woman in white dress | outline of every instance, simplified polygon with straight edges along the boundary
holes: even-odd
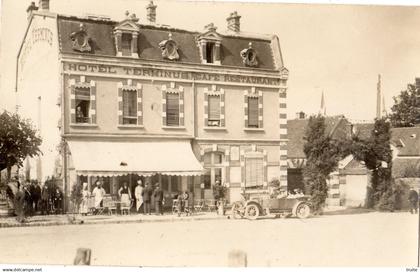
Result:
[[[137,182],[138,185],[137,185],[135,189],[136,206],[136,210],[138,213],[143,203],[143,198],[142,194],[143,190],[142,181],[139,179]]]
[[[83,215],[87,215],[88,211],[88,203],[90,195],[90,193],[88,189],[88,185],[87,183],[83,183],[82,192],[82,200],[80,208],[80,213]]]

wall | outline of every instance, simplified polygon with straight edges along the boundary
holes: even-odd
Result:
[[[41,148],[42,154],[40,162],[36,158],[30,160],[29,165],[31,179],[39,178],[43,181],[49,176],[53,175],[56,162],[58,158],[57,146],[60,141],[59,123],[61,114],[59,105],[60,101],[60,91],[58,57],[57,32],[56,21],[54,17],[34,15],[23,42],[18,61],[17,103],[20,105],[19,112],[24,118],[30,118],[35,128],[39,130],[43,141]]]

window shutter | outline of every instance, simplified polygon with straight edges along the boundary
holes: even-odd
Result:
[[[259,120],[258,115],[259,117],[258,106],[258,98],[252,97],[248,97],[248,127],[254,127],[258,128]]]
[[[245,170],[246,180],[245,187],[248,187],[263,186],[264,180],[264,171],[263,158],[246,158],[245,165]]]
[[[219,96],[211,95],[208,97],[209,113],[209,118],[208,116],[209,121],[219,121],[220,119],[220,98]]]
[[[179,94],[175,93],[167,93],[166,96],[166,116],[167,126],[179,126]]]
[[[124,90],[123,95],[123,116],[126,117],[136,117],[137,115],[137,106],[136,108],[137,100],[137,96],[136,91]]]

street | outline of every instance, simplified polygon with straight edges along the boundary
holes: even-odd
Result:
[[[237,249],[245,251],[248,256],[248,266],[415,266],[417,262],[417,216],[406,213],[382,213],[374,212],[361,214],[325,216],[303,220],[295,219],[268,219],[252,221],[244,220],[217,220],[184,222],[76,225],[42,227],[0,228],[0,263],[49,264],[71,264],[78,247],[92,248],[92,265],[155,266],[226,266],[229,251]]]

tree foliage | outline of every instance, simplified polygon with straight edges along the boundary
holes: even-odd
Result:
[[[10,175],[11,167],[16,165],[22,168],[24,159],[29,156],[29,157],[33,157],[42,153],[39,148],[42,142],[41,138],[37,134],[36,130],[32,126],[29,120],[21,118],[18,114],[12,114],[6,111],[4,111],[0,116],[0,164],[8,170],[8,179],[10,179]]]
[[[394,104],[391,108],[392,112],[389,117],[393,127],[411,127],[416,125],[420,123],[420,97],[420,89],[413,84],[409,84],[406,90],[402,91],[397,97],[394,97]]]
[[[379,119],[375,121],[374,127],[368,139],[350,138],[337,140],[330,137],[325,131],[325,118],[321,116],[312,116],[309,120],[308,126],[305,132],[306,142],[304,146],[304,150],[307,160],[303,173],[306,188],[311,195],[315,210],[320,210],[325,203],[328,193],[327,179],[332,172],[337,169],[339,161],[349,155],[353,155],[356,160],[362,161],[371,173],[371,183],[368,189],[367,206],[371,208],[375,207],[381,210],[394,210],[396,204],[395,199],[400,189],[395,184],[391,174],[392,164],[392,152],[390,146],[390,140],[391,136],[390,127],[390,123],[384,119]]]
[[[368,193],[366,206],[370,208],[375,207],[382,210],[393,210],[395,206],[395,193],[398,191],[392,178],[392,151],[390,147],[390,141],[391,137],[390,124],[385,118],[375,120],[374,127],[369,138],[365,139],[354,138],[351,143],[350,152],[358,161],[363,161],[367,169],[371,171],[371,177],[370,186],[368,189]]]
[[[304,146],[304,152],[307,158],[307,162],[303,172],[306,189],[312,197],[311,200],[314,206],[314,210],[317,211],[321,210],[325,203],[328,193],[327,181],[329,174],[337,168],[342,153],[339,147],[338,142],[332,139],[326,132],[325,118],[320,115],[310,117],[305,133],[306,142]]]

